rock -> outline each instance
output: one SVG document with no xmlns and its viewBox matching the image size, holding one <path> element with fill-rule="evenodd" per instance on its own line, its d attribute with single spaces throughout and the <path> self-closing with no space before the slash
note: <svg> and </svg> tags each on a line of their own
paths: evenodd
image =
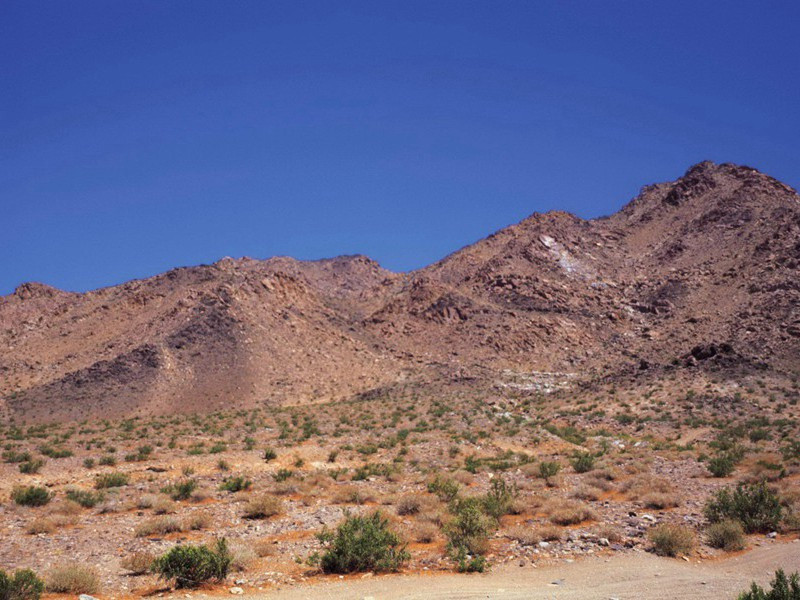
<svg viewBox="0 0 800 600">
<path fill-rule="evenodd" d="M 644 520 L 651 522 L 656 522 L 657 519 L 652 515 L 648 514 L 644 514 L 641 518 Z"/>
<path fill-rule="evenodd" d="M 97 598 L 87 594 L 82 594 L 79 596 L 79 600 L 97 600 Z"/>
<path fill-rule="evenodd" d="M 774 539 L 778 536 L 777 532 L 773 531 L 773 532 L 768 533 L 766 537 L 770 539 Z"/>
<path fill-rule="evenodd" d="M 550 547 L 550 543 L 545 541 L 540 541 L 537 545 L 541 548 L 546 548 Z"/>
<path fill-rule="evenodd" d="M 241 595 L 245 592 L 244 591 L 241 587 L 233 587 L 229 589 L 229 593 L 236 595 Z"/>
<path fill-rule="evenodd" d="M 606 547 L 608 547 L 610 544 L 609 540 L 606 538 L 599 538 L 597 541 L 598 545 Z"/>
</svg>

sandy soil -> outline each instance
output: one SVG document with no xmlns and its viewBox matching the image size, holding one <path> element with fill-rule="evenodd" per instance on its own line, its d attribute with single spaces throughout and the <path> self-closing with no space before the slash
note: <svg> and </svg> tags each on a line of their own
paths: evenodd
<svg viewBox="0 0 800 600">
<path fill-rule="evenodd" d="M 260 600 L 387 599 L 514 599 L 631 600 L 734 599 L 753 579 L 765 585 L 778 567 L 790 571 L 800 568 L 800 542 L 765 546 L 727 559 L 701 562 L 659 558 L 651 554 L 621 555 L 608 558 L 592 557 L 575 562 L 539 568 L 506 566 L 483 575 L 404 575 L 331 580 L 247 597 Z"/>
</svg>

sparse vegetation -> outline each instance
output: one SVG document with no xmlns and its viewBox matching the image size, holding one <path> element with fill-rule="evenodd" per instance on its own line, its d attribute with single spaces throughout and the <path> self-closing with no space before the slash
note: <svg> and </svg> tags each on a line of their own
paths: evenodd
<svg viewBox="0 0 800 600">
<path fill-rule="evenodd" d="M 225 540 L 220 538 L 212 548 L 204 545 L 178 545 L 153 561 L 153 569 L 162 579 L 174 581 L 177 588 L 191 588 L 196 587 L 209 580 L 221 581 L 225 579 L 231 566 L 232 558 Z"/>
</svg>

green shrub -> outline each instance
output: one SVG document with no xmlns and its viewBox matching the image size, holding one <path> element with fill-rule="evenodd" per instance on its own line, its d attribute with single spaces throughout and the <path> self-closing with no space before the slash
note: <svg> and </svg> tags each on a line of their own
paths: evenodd
<svg viewBox="0 0 800 600">
<path fill-rule="evenodd" d="M 115 472 L 113 473 L 106 473 L 98 475 L 95 480 L 95 489 L 103 489 L 126 486 L 130 480 L 128 474 L 119 472 Z"/>
<path fill-rule="evenodd" d="M 558 462 L 552 461 L 542 461 L 539 465 L 539 476 L 547 481 L 556 476 L 560 472 L 561 466 Z"/>
<path fill-rule="evenodd" d="M 338 526 L 336 532 L 324 531 L 316 536 L 323 544 L 324 552 L 319 559 L 319 565 L 325 573 L 349 573 L 367 571 L 397 571 L 409 557 L 399 536 L 389 529 L 389 522 L 379 511 L 364 517 L 346 515 L 345 521 Z"/>
<path fill-rule="evenodd" d="M 282 482 L 287 480 L 292 477 L 294 473 L 291 469 L 281 468 L 273 476 L 276 482 Z"/>
<path fill-rule="evenodd" d="M 46 505 L 52 499 L 53 495 L 50 491 L 43 487 L 33 486 L 25 486 L 23 487 L 17 487 L 12 490 L 11 497 L 14 502 L 19 505 L 35 507 Z"/>
<path fill-rule="evenodd" d="M 277 458 L 277 454 L 275 450 L 273 449 L 269 448 L 264 451 L 263 459 L 267 462 L 269 462 Z"/>
<path fill-rule="evenodd" d="M 85 508 L 91 508 L 95 506 L 104 499 L 104 494 L 99 492 L 94 492 L 86 490 L 74 489 L 70 489 L 66 491 L 66 497 L 70 500 L 77 503 Z"/>
<path fill-rule="evenodd" d="M 234 476 L 236 477 L 225 478 L 219 488 L 222 491 L 227 491 L 233 493 L 249 489 L 252 485 L 252 481 L 241 476 Z"/>
<path fill-rule="evenodd" d="M 461 568 L 468 555 L 476 556 L 485 554 L 488 549 L 488 536 L 492 523 L 487 515 L 483 513 L 481 499 L 475 498 L 467 498 L 460 500 L 455 500 L 451 506 L 454 518 L 444 526 L 444 532 L 448 539 L 448 554 L 459 563 L 459 570 L 468 570 Z"/>
<path fill-rule="evenodd" d="M 726 520 L 735 520 L 741 523 L 746 533 L 767 532 L 777 529 L 782 519 L 783 509 L 776 494 L 763 482 L 752 484 L 746 484 L 740 483 L 735 489 L 727 488 L 718 490 L 707 504 L 705 508 L 705 516 L 711 523 L 716 523 Z"/>
<path fill-rule="evenodd" d="M 110 455 L 106 455 L 99 458 L 98 464 L 102 466 L 115 466 L 117 462 L 115 457 Z"/>
<path fill-rule="evenodd" d="M 519 496 L 519 491 L 516 486 L 507 484 L 501 477 L 497 477 L 492 480 L 490 489 L 483 499 L 483 508 L 486 514 L 498 519 L 502 516 L 510 513 L 511 508 L 513 501 Z"/>
<path fill-rule="evenodd" d="M 673 557 L 690 553 L 694 545 L 694 534 L 692 530 L 683 526 L 672 524 L 663 524 L 653 528 L 648 532 L 648 536 L 653 545 L 654 552 L 659 555 Z"/>
<path fill-rule="evenodd" d="M 580 453 L 576 453 L 570 461 L 573 468 L 577 473 L 585 473 L 590 471 L 594 468 L 595 460 L 595 456 L 587 452 L 582 452 Z"/>
<path fill-rule="evenodd" d="M 203 545 L 180 545 L 173 548 L 153 562 L 153 569 L 162 579 L 175 581 L 176 588 L 191 588 L 210 580 L 222 581 L 227 575 L 231 565 L 232 558 L 224 538 L 217 541 L 213 549 Z"/>
<path fill-rule="evenodd" d="M 733 473 L 736 463 L 730 455 L 726 454 L 722 454 L 710 459 L 707 464 L 707 468 L 713 476 L 718 478 L 727 477 Z"/>
<path fill-rule="evenodd" d="M 775 573 L 775 577 L 771 583 L 771 588 L 768 592 L 753 582 L 749 591 L 743 593 L 738 596 L 738 600 L 800 600 L 800 575 L 796 572 L 789 577 L 787 577 L 781 568 Z"/>
<path fill-rule="evenodd" d="M 34 474 L 39 472 L 42 467 L 46 462 L 42 459 L 32 459 L 19 464 L 19 469 L 20 473 L 25 474 Z"/>
<path fill-rule="evenodd" d="M 730 552 L 744 549 L 746 541 L 744 530 L 740 522 L 730 520 L 726 520 L 710 525 L 706 530 L 706 536 L 708 543 L 711 547 L 722 549 Z"/>
<path fill-rule="evenodd" d="M 443 502 L 450 502 L 455 499 L 459 492 L 460 487 L 458 483 L 451 479 L 440 477 L 442 476 L 437 475 L 434 480 L 428 483 L 427 488 L 429 492 L 437 495 Z"/>
<path fill-rule="evenodd" d="M 196 488 L 197 484 L 195 480 L 191 479 L 185 479 L 185 480 L 172 484 L 162 488 L 162 492 L 168 494 L 172 499 L 177 501 L 189 499 Z"/>
<path fill-rule="evenodd" d="M 0 570 L 0 600 L 39 600 L 44 589 L 44 584 L 40 578 L 32 571 L 28 569 L 18 570 L 10 577 L 5 571 Z"/>
</svg>

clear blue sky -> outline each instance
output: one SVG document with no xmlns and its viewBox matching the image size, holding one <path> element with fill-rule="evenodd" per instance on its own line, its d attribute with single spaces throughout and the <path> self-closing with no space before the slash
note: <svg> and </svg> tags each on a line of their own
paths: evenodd
<svg viewBox="0 0 800 600">
<path fill-rule="evenodd" d="M 263 257 L 282 253 L 306 259 L 361 252 L 396 270 L 416 269 L 535 211 L 563 209 L 587 218 L 616 211 L 645 184 L 675 178 L 700 159 L 745 163 L 800 187 L 800 10 L 798 2 L 503 1 L 358 2 L 178 1 L 1 0 L 0 9 L 0 295 L 31 279 L 71 290 L 85 290 L 157 273 L 175 266 L 212 262 L 225 255 Z"/>
</svg>

